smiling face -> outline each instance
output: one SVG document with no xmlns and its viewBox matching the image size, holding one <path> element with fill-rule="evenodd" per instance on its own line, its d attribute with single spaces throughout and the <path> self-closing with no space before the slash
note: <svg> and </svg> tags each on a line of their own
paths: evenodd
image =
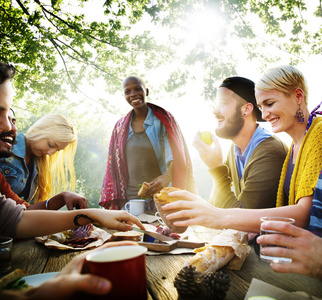
<svg viewBox="0 0 322 300">
<path fill-rule="evenodd" d="M 13 90 L 10 82 L 11 81 L 7 80 L 0 85 L 0 156 L 7 156 L 11 155 L 11 151 L 14 140 L 13 139 L 16 135 L 17 129 L 12 119 L 13 115 L 10 109 L 12 103 L 13 97 Z"/>
<path fill-rule="evenodd" d="M 8 119 L 11 124 L 11 130 L 9 131 L 3 131 L 0 135 L 0 141 L 1 139 L 0 146 L 0 157 L 9 157 L 13 154 L 12 152 L 12 148 L 15 143 L 17 135 L 17 129 L 15 125 L 16 123 L 16 119 L 12 110 L 10 109 L 8 113 Z"/>
<path fill-rule="evenodd" d="M 140 80 L 134 77 L 129 77 L 131 78 L 126 79 L 123 84 L 123 91 L 125 98 L 130 105 L 135 109 L 137 109 L 142 107 L 146 105 L 145 101 L 145 97 L 148 96 L 148 89 L 146 89 Z"/>
<path fill-rule="evenodd" d="M 239 96 L 229 89 L 224 87 L 219 87 L 217 95 L 215 108 L 213 112 L 218 122 L 218 126 L 215 131 L 217 136 L 223 138 L 228 139 L 232 139 L 236 137 L 244 126 L 244 120 L 242 116 L 241 107 L 242 105 L 239 104 L 237 98 Z"/>
<path fill-rule="evenodd" d="M 289 96 L 282 92 L 277 90 L 272 90 L 266 91 L 257 89 L 255 92 L 257 103 L 259 107 L 262 111 L 262 118 L 270 123 L 272 127 L 272 131 L 275 133 L 282 132 L 289 132 L 293 125 L 293 124 L 297 122 L 294 116 L 299 104 L 297 103 L 296 91 Z"/>
<path fill-rule="evenodd" d="M 57 142 L 51 139 L 42 138 L 42 139 L 32 142 L 27 142 L 32 154 L 37 157 L 47 155 L 51 156 L 52 155 L 58 151 L 65 149 L 69 143 L 67 142 Z"/>
</svg>

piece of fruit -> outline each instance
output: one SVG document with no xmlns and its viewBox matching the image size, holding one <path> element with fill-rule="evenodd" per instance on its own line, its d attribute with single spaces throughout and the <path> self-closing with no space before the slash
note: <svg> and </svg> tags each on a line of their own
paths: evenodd
<svg viewBox="0 0 322 300">
<path fill-rule="evenodd" d="M 205 132 L 201 132 L 200 135 L 201 140 L 205 143 L 210 146 L 213 142 L 211 135 L 211 133 L 207 131 L 203 131 Z"/>
</svg>

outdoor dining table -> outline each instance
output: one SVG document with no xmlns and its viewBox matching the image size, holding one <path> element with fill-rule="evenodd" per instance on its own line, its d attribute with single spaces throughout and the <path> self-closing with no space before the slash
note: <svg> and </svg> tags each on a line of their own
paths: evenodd
<svg viewBox="0 0 322 300">
<path fill-rule="evenodd" d="M 297 274 L 282 274 L 272 271 L 268 263 L 261 261 L 252 248 L 250 255 L 246 259 L 240 271 L 224 270 L 229 276 L 231 281 L 230 286 L 225 299 L 244 299 L 253 277 L 290 292 L 295 291 L 303 291 L 311 295 L 322 298 L 322 282 L 316 279 Z M 48 248 L 34 239 L 28 239 L 26 240 L 16 240 L 13 246 L 12 261 L 13 269 L 19 268 L 27 271 L 29 275 L 51 272 L 58 272 L 77 255 L 84 251 L 61 250 Z M 181 270 L 186 259 L 195 254 L 163 254 L 161 255 L 146 255 L 146 264 L 148 284 L 148 299 L 158 299 L 162 300 L 169 299 L 178 299 L 177 291 L 173 284 L 175 276 Z"/>
</svg>

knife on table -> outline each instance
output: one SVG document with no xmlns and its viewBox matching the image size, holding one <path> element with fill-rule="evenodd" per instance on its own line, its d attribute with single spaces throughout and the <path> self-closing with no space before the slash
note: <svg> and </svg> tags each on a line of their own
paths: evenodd
<svg viewBox="0 0 322 300">
<path fill-rule="evenodd" d="M 177 243 L 177 247 L 180 248 L 197 248 L 205 246 L 205 242 L 194 242 L 187 240 L 180 240 L 174 239 L 168 236 L 163 235 L 155 232 L 144 230 L 134 227 L 133 230 L 144 234 L 143 238 L 143 242 L 157 243 L 164 242 L 168 242 L 172 241 Z"/>
<path fill-rule="evenodd" d="M 165 242 L 169 241 L 173 241 L 174 239 L 168 236 L 163 235 L 156 232 L 151 231 L 143 230 L 139 228 L 134 227 L 133 230 L 133 231 L 137 231 L 144 234 L 143 241 L 146 242 L 158 243 L 160 241 Z"/>
</svg>

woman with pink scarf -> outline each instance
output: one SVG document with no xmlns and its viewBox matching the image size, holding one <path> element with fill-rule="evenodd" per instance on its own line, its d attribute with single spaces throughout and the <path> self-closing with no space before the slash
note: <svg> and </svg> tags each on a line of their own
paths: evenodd
<svg viewBox="0 0 322 300">
<path fill-rule="evenodd" d="M 138 192 L 140 184 L 144 182 L 149 182 L 150 186 L 146 193 L 152 194 L 169 185 L 196 193 L 196 185 L 193 177 L 192 164 L 186 144 L 180 129 L 173 116 L 161 107 L 145 102 L 145 99 L 149 92 L 141 78 L 134 76 L 129 76 L 123 82 L 123 90 L 125 98 L 133 109 L 125 116 L 118 120 L 115 126 L 111 137 L 106 171 L 101 192 L 100 205 L 108 209 L 121 209 L 127 201 L 138 198 Z"/>
</svg>

